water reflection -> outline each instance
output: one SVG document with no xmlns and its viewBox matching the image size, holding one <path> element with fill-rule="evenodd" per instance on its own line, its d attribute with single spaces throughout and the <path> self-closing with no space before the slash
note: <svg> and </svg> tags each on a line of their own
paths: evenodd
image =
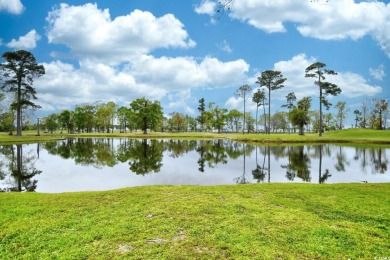
<svg viewBox="0 0 390 260">
<path fill-rule="evenodd" d="M 269 182 L 300 182 L 323 183 L 348 182 L 390 182 L 390 177 L 387 168 L 389 161 L 389 148 L 381 147 L 351 147 L 327 144 L 315 145 L 272 146 L 252 145 L 226 140 L 187 140 L 113 139 L 109 138 L 91 139 L 78 138 L 80 139 L 69 139 L 44 144 L 0 146 L 0 190 L 5 191 L 45 191 L 53 189 L 57 185 L 81 186 L 74 190 L 100 190 L 130 186 L 158 184 L 181 184 L 212 185 L 237 183 L 237 184 Z M 73 191 L 72 187 L 62 191 Z M 118 184 L 112 184 L 115 180 Z"/>
<path fill-rule="evenodd" d="M 306 147 L 300 146 L 293 146 L 288 148 L 288 162 L 290 162 L 286 165 L 281 165 L 282 168 L 286 169 L 286 178 L 291 181 L 293 181 L 297 177 L 306 182 L 310 182 L 311 180 L 311 176 L 310 165 L 311 161 L 308 154 L 304 149 Z"/>
<path fill-rule="evenodd" d="M 4 186 L 0 186 L 0 191 L 27 191 L 31 192 L 36 190 L 37 186 L 37 180 L 32 178 L 40 173 L 43 172 L 35 168 L 35 163 L 39 155 L 39 144 L 37 144 L 37 156 L 31 153 L 23 154 L 23 145 L 14 145 L 4 146 L 0 147 L 1 160 L 0 161 L 0 180 L 4 182 Z"/>
</svg>

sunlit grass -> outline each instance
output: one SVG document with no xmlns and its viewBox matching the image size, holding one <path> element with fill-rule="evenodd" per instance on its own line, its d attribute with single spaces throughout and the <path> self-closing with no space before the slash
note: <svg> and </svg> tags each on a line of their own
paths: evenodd
<svg viewBox="0 0 390 260">
<path fill-rule="evenodd" d="M 204 187 L 194 186 L 159 186 L 137 187 L 113 191 L 54 194 L 24 193 L 0 194 L 0 259 L 6 259 L 96 259 L 113 259 L 117 258 L 136 259 L 346 259 L 379 259 L 390 256 L 390 184 L 344 184 L 324 185 L 302 184 L 253 184 L 241 185 Z"/>
<path fill-rule="evenodd" d="M 122 133 L 118 131 L 114 131 L 114 133 L 80 133 L 68 134 L 64 132 L 57 131 L 53 134 L 49 133 L 41 132 L 41 136 L 36 136 L 36 131 L 23 132 L 23 137 L 10 136 L 6 133 L 0 133 L 0 143 L 11 142 L 29 142 L 45 140 L 49 141 L 57 138 L 70 137 L 115 137 L 138 138 L 169 138 L 192 139 L 229 139 L 239 141 L 269 143 L 344 143 L 367 144 L 390 144 L 390 131 L 383 131 L 368 129 L 347 129 L 337 131 L 324 133 L 322 137 L 319 137 L 317 133 L 307 133 L 303 136 L 301 136 L 296 133 L 272 133 L 268 135 L 263 133 L 252 133 L 248 134 L 236 133 L 197 132 L 180 132 L 176 133 L 164 132 L 149 132 L 143 135 L 142 131 Z"/>
<path fill-rule="evenodd" d="M 228 139 L 240 141 L 252 142 L 275 143 L 310 143 L 315 142 L 330 143 L 334 142 L 341 143 L 363 143 L 390 144 L 390 131 L 383 131 L 367 129 L 349 129 L 324 133 L 322 137 L 319 137 L 317 133 L 307 133 L 303 136 L 301 136 L 296 133 L 272 133 L 268 135 L 263 133 L 252 133 L 248 134 L 238 133 L 216 133 L 208 132 L 204 133 L 194 132 L 184 132 L 174 133 L 148 132 L 146 135 L 139 131 L 135 132 L 121 133 L 117 132 L 111 133 L 88 133 L 69 135 L 70 136 L 95 137 L 121 137 L 144 138 L 174 138 L 197 139 L 205 138 L 222 139 Z"/>
<path fill-rule="evenodd" d="M 24 131 L 21 136 L 16 136 L 15 132 L 12 136 L 8 134 L 10 133 L 0 132 L 0 144 L 7 144 L 14 143 L 12 144 L 19 143 L 30 143 L 41 142 L 54 141 L 60 139 L 61 139 L 61 137 L 57 135 L 53 135 L 41 134 L 38 136 L 36 131 Z"/>
</svg>

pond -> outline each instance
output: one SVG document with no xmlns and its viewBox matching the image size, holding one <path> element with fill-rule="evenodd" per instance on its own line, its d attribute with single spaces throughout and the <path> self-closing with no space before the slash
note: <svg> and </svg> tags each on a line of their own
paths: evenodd
<svg viewBox="0 0 390 260">
<path fill-rule="evenodd" d="M 271 146 L 253 145 L 227 140 L 176 140 L 122 139 L 103 138 L 95 139 L 75 138 L 41 144 L 15 145 L 0 146 L 0 191 L 34 191 L 48 193 L 107 190 L 142 185 L 213 185 L 270 182 L 337 183 L 390 182 L 388 167 L 390 159 L 390 147 L 344 146 L 332 144 L 304 145 L 275 145 Z"/>
</svg>

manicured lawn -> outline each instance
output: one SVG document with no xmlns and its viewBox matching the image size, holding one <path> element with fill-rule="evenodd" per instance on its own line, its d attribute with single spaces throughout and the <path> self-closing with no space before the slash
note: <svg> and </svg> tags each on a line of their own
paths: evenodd
<svg viewBox="0 0 390 260">
<path fill-rule="evenodd" d="M 390 144 L 390 131 L 383 131 L 368 129 L 348 129 L 324 133 L 322 137 L 319 137 L 317 133 L 307 133 L 303 136 L 301 136 L 296 133 L 272 133 L 268 135 L 261 133 L 252 133 L 248 134 L 236 133 L 212 133 L 208 132 L 204 133 L 194 132 L 167 133 L 155 132 L 150 132 L 146 135 L 141 132 L 123 133 L 116 132 L 112 133 L 88 133 L 68 135 L 66 136 L 91 137 L 120 137 L 143 138 L 173 138 L 196 139 L 203 139 L 207 138 L 216 139 L 230 139 L 238 141 L 252 142 L 273 143 L 341 143 L 372 144 Z"/>
<path fill-rule="evenodd" d="M 7 134 L 9 133 L 0 132 L 0 144 L 9 144 L 28 143 L 45 142 L 50 141 L 54 141 L 62 138 L 61 137 L 60 135 L 52 135 L 42 134 L 38 137 L 36 131 L 27 131 L 22 133 L 24 134 L 21 136 L 12 135 Z"/>
<path fill-rule="evenodd" d="M 251 184 L 247 185 L 215 186 L 208 187 L 196 186 L 155 186 L 137 187 L 112 191 L 56 194 L 22 193 L 0 193 L 0 259 L 113 259 L 117 258 L 132 259 L 388 259 L 390 255 L 390 184 L 340 184 L 326 185 L 304 184 Z"/>
<path fill-rule="evenodd" d="M 198 139 L 229 139 L 239 141 L 269 143 L 342 143 L 365 144 L 390 144 L 390 131 L 383 131 L 368 129 L 348 129 L 331 132 L 326 132 L 321 138 L 315 133 L 307 133 L 303 136 L 300 136 L 296 133 L 272 133 L 268 135 L 261 133 L 241 134 L 243 133 L 222 133 L 202 132 L 181 132 L 177 133 L 159 132 L 149 132 L 145 135 L 140 131 L 135 132 L 121 133 L 117 131 L 113 133 L 81 133 L 69 134 L 57 132 L 53 134 L 47 133 L 41 133 L 41 136 L 36 136 L 36 131 L 30 131 L 24 132 L 22 137 L 10 136 L 6 133 L 0 133 L 0 144 L 9 143 L 17 143 L 43 141 L 52 141 L 60 138 L 69 137 L 98 137 L 116 137 L 139 138 L 163 138 Z"/>
</svg>

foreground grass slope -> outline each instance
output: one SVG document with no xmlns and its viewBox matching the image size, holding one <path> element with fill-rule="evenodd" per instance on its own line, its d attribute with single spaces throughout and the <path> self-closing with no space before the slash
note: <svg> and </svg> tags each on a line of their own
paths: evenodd
<svg viewBox="0 0 390 260">
<path fill-rule="evenodd" d="M 209 259 L 345 259 L 349 258 L 382 259 L 390 258 L 390 184 L 346 184 L 324 185 L 300 184 L 255 184 L 251 185 L 216 186 L 210 187 L 186 186 L 159 186 L 139 187 L 103 192 L 52 194 L 26 193 L 0 193 L 0 259 L 44 259 L 51 258 L 84 259 L 88 258 L 97 259 L 127 258 L 134 259 L 181 259 L 186 258 Z"/>
</svg>

